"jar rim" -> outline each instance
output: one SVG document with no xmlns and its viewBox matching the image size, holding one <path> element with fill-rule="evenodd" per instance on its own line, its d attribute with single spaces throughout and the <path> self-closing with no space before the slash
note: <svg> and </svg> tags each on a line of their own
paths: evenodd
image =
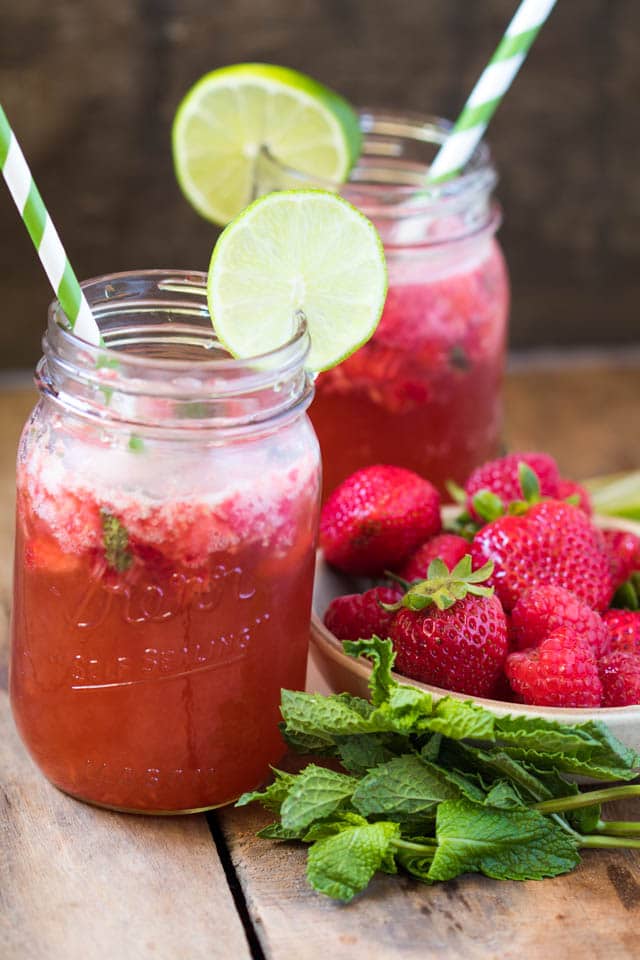
<svg viewBox="0 0 640 960">
<path fill-rule="evenodd" d="M 296 328 L 288 341 L 272 350 L 247 358 L 236 358 L 230 355 L 223 357 L 212 357 L 195 361 L 164 357 L 150 358 L 114 349 L 107 344 L 95 345 L 77 336 L 69 327 L 59 300 L 55 299 L 48 306 L 48 328 L 42 342 L 54 347 L 81 348 L 88 362 L 104 358 L 103 366 L 107 366 L 110 361 L 140 366 L 141 370 L 164 366 L 173 372 L 194 369 L 212 371 L 219 369 L 238 371 L 268 362 L 275 368 L 280 358 L 285 366 L 291 353 L 304 352 L 304 359 L 310 350 L 310 339 L 304 319 L 298 319 Z M 115 283 L 125 284 L 132 281 L 157 283 L 158 292 L 205 297 L 201 306 L 183 301 L 168 300 L 161 305 L 210 319 L 206 298 L 207 286 L 207 274 L 202 271 L 178 269 L 146 268 L 104 274 L 81 281 L 80 286 L 87 299 L 97 321 L 118 311 L 125 299 L 116 292 L 110 295 L 107 289 Z M 97 303 L 91 294 L 102 287 L 105 291 L 104 300 Z M 215 328 L 212 323 L 207 332 L 222 346 L 215 333 Z M 128 303 L 146 304 L 145 300 L 136 301 L 133 297 Z"/>
<path fill-rule="evenodd" d="M 379 216 L 381 210 L 405 205 L 424 210 L 456 201 L 465 196 L 482 191 L 488 193 L 492 191 L 498 180 L 488 143 L 482 140 L 460 173 L 434 184 L 422 185 L 421 180 L 428 173 L 429 165 L 426 161 L 416 166 L 414 183 L 375 182 L 368 183 L 353 176 L 366 171 L 361 162 L 365 158 L 384 155 L 370 152 L 376 144 L 372 137 L 379 136 L 397 140 L 401 139 L 438 147 L 443 143 L 453 128 L 453 122 L 439 116 L 411 111 L 395 112 L 387 109 L 365 106 L 358 110 L 363 140 L 363 150 L 352 171 L 349 179 L 344 183 L 314 176 L 280 162 L 265 146 L 261 150 L 261 160 L 304 189 L 310 185 L 341 193 L 369 216 Z M 392 156 L 391 147 L 387 146 L 388 156 Z M 398 215 L 396 209 L 390 215 Z"/>
<path fill-rule="evenodd" d="M 123 422 L 159 431 L 205 429 L 228 433 L 260 430 L 299 415 L 313 399 L 313 379 L 304 366 L 311 344 L 304 318 L 298 319 L 296 329 L 287 343 L 271 351 L 244 359 L 231 358 L 217 337 L 205 302 L 206 274 L 196 271 L 155 269 L 109 274 L 81 283 L 105 341 L 105 346 L 87 343 L 63 325 L 64 316 L 57 301 L 50 305 L 47 331 L 43 339 L 44 355 L 36 369 L 36 382 L 40 392 L 85 418 Z"/>
</svg>

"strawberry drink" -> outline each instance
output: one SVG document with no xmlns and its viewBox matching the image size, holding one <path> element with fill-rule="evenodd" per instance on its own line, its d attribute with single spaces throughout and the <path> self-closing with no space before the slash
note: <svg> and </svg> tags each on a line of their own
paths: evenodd
<svg viewBox="0 0 640 960">
<path fill-rule="evenodd" d="M 311 414 L 323 454 L 325 496 L 350 473 L 371 463 L 390 463 L 407 467 L 430 479 L 443 492 L 448 478 L 461 483 L 476 465 L 496 454 L 502 429 L 501 389 L 509 299 L 508 277 L 504 259 L 494 236 L 500 217 L 491 195 L 496 179 L 486 146 L 481 146 L 461 175 L 425 192 L 424 187 L 434 144 L 443 140 L 447 127 L 440 120 L 365 113 L 360 116 L 365 136 L 364 152 L 342 193 L 375 223 L 384 243 L 390 285 L 383 315 L 374 337 L 350 358 L 318 378 L 316 398 Z"/>
<path fill-rule="evenodd" d="M 303 327 L 288 345 L 266 356 L 259 365 L 229 359 L 215 339 L 203 300 L 203 276 L 157 272 L 96 280 L 85 288 L 110 351 L 88 347 L 60 328 L 52 315 L 38 376 L 41 399 L 24 431 L 19 454 L 16 559 L 11 695 L 17 726 L 36 763 L 56 786 L 77 797 L 106 806 L 142 812 L 188 811 L 224 804 L 264 779 L 284 749 L 278 730 L 280 689 L 304 686 L 319 489 L 318 445 L 304 413 L 313 391 L 302 366 L 310 345 Z"/>
</svg>

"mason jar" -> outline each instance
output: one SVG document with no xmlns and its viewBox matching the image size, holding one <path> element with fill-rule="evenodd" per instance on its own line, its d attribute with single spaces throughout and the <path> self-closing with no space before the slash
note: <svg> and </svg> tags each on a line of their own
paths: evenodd
<svg viewBox="0 0 640 960">
<path fill-rule="evenodd" d="M 493 195 L 497 177 L 486 144 L 481 144 L 461 174 L 439 184 L 427 184 L 429 165 L 452 125 L 435 117 L 364 110 L 359 114 L 363 135 L 363 152 L 346 185 L 320 183 L 278 164 L 266 151 L 259 157 L 256 191 L 309 186 L 332 187 L 361 210 L 376 226 L 384 244 L 390 284 L 384 312 L 373 338 L 342 364 L 318 377 L 311 416 L 322 449 L 325 495 L 354 470 L 373 463 L 397 464 L 419 472 L 445 492 L 448 479 L 461 483 L 475 466 L 498 453 L 502 427 L 501 386 L 505 353 L 509 295 L 507 268 L 495 236 L 501 216 Z"/>
<path fill-rule="evenodd" d="M 206 307 L 206 275 L 176 271 L 151 271 L 108 276 L 82 284 L 105 344 L 94 348 L 63 328 L 58 303 L 52 306 L 36 381 L 41 396 L 23 432 L 18 455 L 17 527 L 10 687 L 13 710 L 20 735 L 39 768 L 58 788 L 80 799 L 120 810 L 151 813 L 193 812 L 227 803 L 263 780 L 285 750 L 278 731 L 280 689 L 304 687 L 320 483 L 318 443 L 306 414 L 314 389 L 304 367 L 310 341 L 303 324 L 283 348 L 250 360 L 232 360 L 217 341 Z"/>
</svg>

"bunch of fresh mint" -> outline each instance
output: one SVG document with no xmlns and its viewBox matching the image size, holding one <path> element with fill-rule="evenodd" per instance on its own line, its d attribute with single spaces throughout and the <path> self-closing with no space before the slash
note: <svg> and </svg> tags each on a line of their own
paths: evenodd
<svg viewBox="0 0 640 960">
<path fill-rule="evenodd" d="M 346 772 L 310 763 L 297 775 L 275 770 L 275 781 L 263 792 L 246 793 L 238 802 L 239 806 L 257 800 L 279 817 L 258 835 L 272 840 L 300 840 L 309 844 L 307 877 L 314 890 L 347 902 L 366 887 L 376 871 L 395 873 L 401 868 L 425 883 L 451 879 L 463 873 L 478 872 L 497 879 L 538 879 L 568 872 L 578 864 L 582 847 L 640 847 L 640 823 L 602 821 L 600 803 L 640 794 L 640 786 L 626 786 L 582 792 L 569 776 L 576 775 L 598 781 L 632 780 L 640 763 L 640 757 L 615 739 L 603 723 L 591 722 L 570 726 L 543 719 L 495 715 L 477 705 L 447 697 L 436 702 L 425 691 L 396 683 L 391 673 L 394 657 L 390 641 L 376 638 L 343 644 L 348 655 L 370 657 L 374 665 L 370 680 L 371 702 L 348 694 L 326 696 L 285 690 L 282 694 L 283 736 L 295 752 L 337 759 Z"/>
</svg>

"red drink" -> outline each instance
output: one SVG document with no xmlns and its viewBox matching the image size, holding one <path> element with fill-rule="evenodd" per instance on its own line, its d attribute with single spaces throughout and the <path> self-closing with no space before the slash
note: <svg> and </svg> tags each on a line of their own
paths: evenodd
<svg viewBox="0 0 640 960">
<path fill-rule="evenodd" d="M 502 426 L 501 387 L 508 307 L 508 282 L 504 261 L 497 245 L 490 241 L 480 259 L 470 264 L 461 259 L 451 272 L 437 278 L 426 268 L 422 281 L 418 275 L 402 283 L 398 267 L 390 256 L 390 285 L 384 313 L 373 339 L 338 367 L 320 376 L 311 415 L 323 452 L 325 495 L 354 470 L 372 463 L 396 463 L 426 476 L 444 492 L 448 478 L 461 483 L 475 466 L 496 454 Z"/>
<path fill-rule="evenodd" d="M 49 394 L 46 384 L 58 382 L 60 345 L 51 346 L 52 337 L 69 337 L 50 328 L 44 397 L 24 433 L 19 460 L 18 499 L 11 695 L 17 726 L 36 763 L 54 784 L 79 798 L 122 809 L 150 812 L 187 811 L 224 804 L 262 781 L 285 750 L 278 731 L 280 689 L 304 687 L 319 488 L 317 444 L 303 411 L 311 396 L 299 369 L 287 410 L 275 372 L 264 373 L 257 389 L 255 371 L 244 371 L 246 388 L 243 396 L 237 368 L 231 398 L 199 392 L 193 381 L 205 376 L 192 363 L 190 392 L 207 398 L 184 419 L 177 417 L 185 392 L 184 372 L 164 367 L 164 387 L 145 385 L 124 425 L 114 415 L 133 383 L 120 368 L 110 382 L 110 422 L 97 425 L 69 408 L 76 384 L 65 384 L 66 396 Z M 133 359 L 137 384 L 150 374 Z M 147 437 L 140 420 L 152 416 L 156 425 Z M 218 382 L 226 361 L 213 361 Z M 137 434 L 132 444 L 131 421 L 135 417 Z"/>
<path fill-rule="evenodd" d="M 497 179 L 486 146 L 482 144 L 460 175 L 437 185 L 428 184 L 429 164 L 451 125 L 436 118 L 364 111 L 359 114 L 365 142 L 362 154 L 346 185 L 332 185 L 374 222 L 384 243 L 389 279 L 388 300 L 374 338 L 340 366 L 319 376 L 311 415 L 322 449 L 325 498 L 344 477 L 371 463 L 389 463 L 411 468 L 434 482 L 444 494 L 447 479 L 461 483 L 475 466 L 498 453 L 502 425 L 501 382 L 505 349 L 509 291 L 506 267 L 494 235 L 501 218 L 491 195 Z M 261 158 L 258 170 L 259 190 L 319 185 L 303 174 L 283 167 L 272 158 Z"/>
</svg>

